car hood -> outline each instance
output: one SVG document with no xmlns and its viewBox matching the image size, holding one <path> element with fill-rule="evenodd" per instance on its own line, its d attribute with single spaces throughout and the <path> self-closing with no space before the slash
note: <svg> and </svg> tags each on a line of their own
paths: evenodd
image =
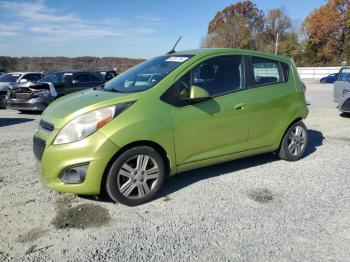
<svg viewBox="0 0 350 262">
<path fill-rule="evenodd" d="M 74 118 L 80 115 L 88 112 L 93 110 L 118 104 L 123 102 L 136 101 L 136 93 L 126 94 L 128 93 L 120 93 L 97 90 L 90 89 L 81 92 L 77 92 L 70 95 L 67 95 L 56 100 L 48 106 L 45 110 L 42 115 L 43 120 L 54 124 L 55 128 L 59 129 L 69 121 Z"/>
<path fill-rule="evenodd" d="M 0 82 L 0 91 L 8 91 L 8 88 L 10 83 L 8 82 Z"/>
</svg>

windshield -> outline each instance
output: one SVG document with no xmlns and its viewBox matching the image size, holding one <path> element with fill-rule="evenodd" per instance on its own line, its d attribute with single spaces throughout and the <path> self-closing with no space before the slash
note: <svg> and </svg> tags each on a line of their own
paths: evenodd
<svg viewBox="0 0 350 262">
<path fill-rule="evenodd" d="M 16 82 L 21 75 L 22 74 L 12 74 L 8 73 L 10 74 L 5 74 L 0 76 L 0 82 Z"/>
<path fill-rule="evenodd" d="M 37 82 L 39 82 L 43 83 L 43 82 L 60 83 L 64 82 L 67 79 L 72 77 L 73 73 L 63 72 L 57 72 L 55 73 L 51 73 L 42 78 Z"/>
<path fill-rule="evenodd" d="M 163 56 L 154 58 L 147 61 L 129 70 L 105 84 L 104 89 L 114 91 L 125 93 L 137 92 L 144 91 L 149 89 L 161 81 L 165 77 L 174 70 L 186 61 L 192 57 L 191 55 L 178 55 L 174 56 Z"/>
</svg>

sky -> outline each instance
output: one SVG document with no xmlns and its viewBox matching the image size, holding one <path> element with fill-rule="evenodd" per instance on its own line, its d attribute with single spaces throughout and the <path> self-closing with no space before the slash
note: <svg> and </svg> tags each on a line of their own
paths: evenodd
<svg viewBox="0 0 350 262">
<path fill-rule="evenodd" d="M 218 0 L 75 0 L 36 0 L 32 1 L 24 0 L 0 0 L 0 56 L 66 56 L 70 57 L 83 56 L 112 56 L 138 58 L 148 58 L 162 54 L 170 50 L 180 35 L 184 36 L 176 49 L 181 50 L 198 48 L 202 39 L 206 34 L 208 24 L 218 11 L 238 1 Z M 325 0 L 304 1 L 300 0 L 255 0 L 256 5 L 265 12 L 273 8 L 284 8 L 296 24 L 300 24 L 311 11 L 325 3 Z"/>
</svg>

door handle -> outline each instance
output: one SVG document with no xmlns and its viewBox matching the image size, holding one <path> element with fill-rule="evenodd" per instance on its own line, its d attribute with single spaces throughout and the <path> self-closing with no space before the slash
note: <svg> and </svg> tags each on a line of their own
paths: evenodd
<svg viewBox="0 0 350 262">
<path fill-rule="evenodd" d="M 241 110 L 245 108 L 246 104 L 245 103 L 241 103 L 234 106 L 235 111 L 236 110 Z"/>
</svg>

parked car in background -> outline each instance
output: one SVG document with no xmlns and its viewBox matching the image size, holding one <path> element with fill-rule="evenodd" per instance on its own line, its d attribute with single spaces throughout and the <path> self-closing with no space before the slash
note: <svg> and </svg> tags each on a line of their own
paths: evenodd
<svg viewBox="0 0 350 262">
<path fill-rule="evenodd" d="M 5 109 L 6 107 L 6 95 L 8 91 L 9 85 L 15 83 L 23 83 L 37 81 L 42 78 L 44 74 L 37 72 L 13 72 L 11 73 L 6 73 L 0 76 L 0 109 Z"/>
<path fill-rule="evenodd" d="M 112 79 L 118 75 L 114 70 L 107 71 L 101 70 L 103 71 L 96 71 L 95 73 L 100 75 L 100 76 L 104 81 L 108 81 Z"/>
<path fill-rule="evenodd" d="M 339 73 L 334 73 L 332 74 L 331 74 L 327 76 L 320 79 L 320 83 L 334 83 L 337 79 L 339 75 Z"/>
<path fill-rule="evenodd" d="M 334 100 L 338 105 L 338 109 L 342 112 L 346 113 L 350 113 L 350 67 L 344 67 L 340 70 L 339 75 L 337 81 L 335 82 L 334 89 Z"/>
<path fill-rule="evenodd" d="M 88 72 L 78 71 L 59 71 L 50 73 L 36 82 L 30 83 L 20 83 L 10 86 L 7 97 L 7 104 L 8 108 L 23 111 L 42 111 L 54 100 L 67 94 L 98 86 L 104 83 L 104 82 L 97 74 Z"/>
<path fill-rule="evenodd" d="M 308 114 L 304 91 L 295 65 L 291 59 L 266 53 L 235 49 L 201 49 L 172 53 L 151 59 L 129 70 L 98 88 L 87 90 L 53 102 L 43 113 L 39 128 L 33 137 L 33 149 L 41 179 L 50 189 L 84 195 L 93 195 L 105 191 L 114 201 L 133 206 L 147 202 L 159 191 L 166 176 L 193 169 L 235 159 L 268 152 L 276 152 L 283 160 L 296 161 L 303 157 L 308 143 L 308 131 L 302 120 L 306 118 Z"/>
</svg>

